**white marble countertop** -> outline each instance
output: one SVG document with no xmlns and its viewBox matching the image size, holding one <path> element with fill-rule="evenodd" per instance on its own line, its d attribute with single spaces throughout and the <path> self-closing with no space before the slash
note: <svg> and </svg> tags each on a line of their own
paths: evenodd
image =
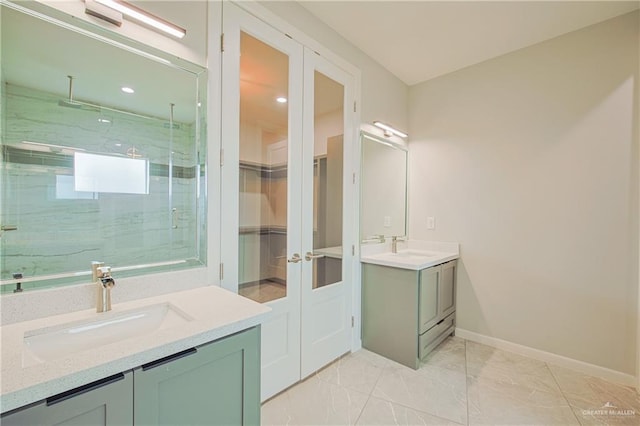
<svg viewBox="0 0 640 426">
<path fill-rule="evenodd" d="M 167 294 L 116 304 L 110 313 L 97 314 L 94 309 L 80 311 L 11 324 L 0 327 L 1 353 L 0 412 L 6 412 L 51 396 L 136 367 L 158 359 L 223 337 L 257 325 L 264 321 L 271 309 L 265 306 L 216 286 L 208 286 L 185 291 Z M 188 315 L 190 320 L 175 326 L 157 330 L 146 335 L 131 338 L 80 352 L 50 361 L 35 364 L 23 362 L 24 334 L 28 332 L 67 323 L 100 318 L 97 316 L 134 310 L 140 307 L 168 303 Z"/>
<path fill-rule="evenodd" d="M 457 243 L 430 242 L 430 241 L 409 240 L 407 241 L 398 242 L 397 253 L 392 253 L 391 248 L 389 243 L 366 246 L 362 246 L 360 259 L 362 263 L 366 263 L 399 268 L 413 270 L 420 270 L 437 265 L 459 258 L 459 247 Z"/>
</svg>

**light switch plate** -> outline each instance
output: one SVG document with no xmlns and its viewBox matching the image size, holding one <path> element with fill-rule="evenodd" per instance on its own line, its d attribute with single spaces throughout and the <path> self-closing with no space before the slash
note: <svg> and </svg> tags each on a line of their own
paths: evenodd
<svg viewBox="0 0 640 426">
<path fill-rule="evenodd" d="M 384 216 L 384 227 L 391 227 L 391 217 L 389 216 Z"/>
<path fill-rule="evenodd" d="M 433 217 L 427 217 L 427 229 L 430 230 L 434 230 L 435 228 L 435 218 Z"/>
</svg>

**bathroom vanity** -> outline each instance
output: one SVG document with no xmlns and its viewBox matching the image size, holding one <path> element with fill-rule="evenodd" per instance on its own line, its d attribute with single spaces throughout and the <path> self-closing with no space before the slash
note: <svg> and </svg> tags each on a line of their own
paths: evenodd
<svg viewBox="0 0 640 426">
<path fill-rule="evenodd" d="M 410 248 L 401 250 L 396 253 L 384 252 L 362 256 L 362 331 L 363 347 L 409 367 L 417 369 L 422 359 L 455 330 L 457 248 L 448 247 L 443 251 L 436 251 L 423 245 L 419 248 Z"/>
<path fill-rule="evenodd" d="M 207 287 L 118 304 L 108 314 L 83 311 L 2 326 L 2 425 L 47 424 L 153 425 L 164 424 L 260 424 L 260 324 L 270 309 L 217 287 Z M 140 334 L 120 339 L 95 330 L 113 327 L 114 333 L 121 322 L 140 330 Z M 91 333 L 78 341 L 75 334 Z M 148 324 L 138 325 L 137 320 L 142 317 Z M 55 347 L 55 341 L 63 341 L 61 347 Z M 94 343 L 82 348 L 85 340 Z"/>
</svg>

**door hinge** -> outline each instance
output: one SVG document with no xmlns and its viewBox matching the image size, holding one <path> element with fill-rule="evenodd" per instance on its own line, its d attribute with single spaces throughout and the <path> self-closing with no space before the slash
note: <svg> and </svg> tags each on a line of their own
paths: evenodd
<svg viewBox="0 0 640 426">
<path fill-rule="evenodd" d="M 355 256 L 355 245 L 352 245 L 351 249 L 352 247 L 351 253 L 352 251 L 352 256 Z"/>
<path fill-rule="evenodd" d="M 223 52 L 224 52 L 224 33 L 222 33 L 220 37 L 220 51 Z"/>
<path fill-rule="evenodd" d="M 224 164 L 224 149 L 220 149 L 220 166 L 223 166 Z"/>
<path fill-rule="evenodd" d="M 352 183 L 355 184 L 356 182 L 356 174 L 354 171 L 352 174 Z"/>
<path fill-rule="evenodd" d="M 220 263 L 219 268 L 219 279 L 222 280 L 224 279 L 224 264 L 222 263 Z"/>
<path fill-rule="evenodd" d="M 355 319 L 353 315 L 351 318 L 351 327 L 353 328 L 355 325 Z"/>
<path fill-rule="evenodd" d="M 354 101 L 353 108 L 353 112 L 356 112 L 357 110 L 357 106 L 355 105 L 357 105 L 356 101 Z"/>
</svg>

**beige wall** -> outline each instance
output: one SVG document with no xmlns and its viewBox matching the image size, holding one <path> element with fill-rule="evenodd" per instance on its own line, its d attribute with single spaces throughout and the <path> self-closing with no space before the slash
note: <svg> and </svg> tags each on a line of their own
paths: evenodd
<svg viewBox="0 0 640 426">
<path fill-rule="evenodd" d="M 638 84 L 639 19 L 637 11 L 412 87 L 410 91 L 410 238 L 461 242 L 462 263 L 458 278 L 458 324 L 460 328 L 630 374 L 635 374 L 638 270 Z M 436 230 L 426 230 L 426 216 L 436 217 Z"/>
</svg>

